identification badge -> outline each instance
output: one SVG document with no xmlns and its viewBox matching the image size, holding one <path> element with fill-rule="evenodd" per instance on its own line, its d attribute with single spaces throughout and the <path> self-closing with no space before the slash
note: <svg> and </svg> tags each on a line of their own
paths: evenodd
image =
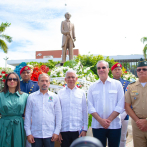
<svg viewBox="0 0 147 147">
<path fill-rule="evenodd" d="M 48 102 L 53 102 L 53 98 L 54 97 L 50 96 Z"/>
</svg>

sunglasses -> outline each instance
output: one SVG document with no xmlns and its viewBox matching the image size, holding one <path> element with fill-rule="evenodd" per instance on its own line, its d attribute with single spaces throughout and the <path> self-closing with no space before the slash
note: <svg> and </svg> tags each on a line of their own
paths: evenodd
<svg viewBox="0 0 147 147">
<path fill-rule="evenodd" d="M 106 67 L 104 66 L 102 67 L 97 67 L 98 70 L 102 69 L 106 69 Z"/>
<path fill-rule="evenodd" d="M 16 82 L 17 81 L 19 80 L 16 78 L 8 78 L 8 81 L 12 81 L 12 80 Z"/>
<path fill-rule="evenodd" d="M 141 68 L 137 69 L 137 72 L 140 72 L 142 70 L 143 71 L 147 71 L 147 68 Z"/>
</svg>

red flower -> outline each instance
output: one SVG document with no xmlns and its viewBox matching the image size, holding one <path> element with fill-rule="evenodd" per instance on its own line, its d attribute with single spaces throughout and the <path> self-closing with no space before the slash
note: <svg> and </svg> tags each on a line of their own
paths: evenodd
<svg viewBox="0 0 147 147">
<path fill-rule="evenodd" d="M 9 74 L 5 74 L 5 77 L 9 76 L 7 75 Z"/>
<path fill-rule="evenodd" d="M 2 75 L 0 75 L 0 78 L 2 78 Z"/>
<path fill-rule="evenodd" d="M 31 78 L 31 80 L 35 81 L 39 81 L 38 80 L 39 75 L 43 73 L 41 70 L 42 69 L 36 66 L 35 68 L 34 66 L 33 72 Z"/>
<path fill-rule="evenodd" d="M 42 65 L 40 68 L 42 72 L 47 73 L 48 73 L 49 69 L 46 65 Z"/>
<path fill-rule="evenodd" d="M 124 71 L 124 73 L 127 73 L 127 71 Z"/>
<path fill-rule="evenodd" d="M 3 74 L 6 74 L 6 72 L 4 71 L 0 72 Z"/>
<path fill-rule="evenodd" d="M 5 79 L 1 80 L 5 83 Z"/>
</svg>

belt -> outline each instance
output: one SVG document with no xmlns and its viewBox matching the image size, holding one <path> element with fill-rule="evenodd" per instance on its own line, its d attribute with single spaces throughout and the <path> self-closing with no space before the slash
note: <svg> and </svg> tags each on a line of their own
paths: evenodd
<svg viewBox="0 0 147 147">
<path fill-rule="evenodd" d="M 11 133 L 14 125 L 16 125 L 20 124 L 21 120 L 19 119 L 23 119 L 21 115 L 9 116 L 11 115 L 5 115 L 4 117 L 3 115 L 1 119 L 8 120 L 9 120 L 9 123 L 7 127 L 6 132 L 5 145 L 9 145 L 10 143 L 11 137 Z M 2 128 L 3 127 L 0 127 L 0 133 Z M 1 132 L 0 134 L 2 135 Z M 1 139 L 1 135 L 0 137 Z"/>
</svg>

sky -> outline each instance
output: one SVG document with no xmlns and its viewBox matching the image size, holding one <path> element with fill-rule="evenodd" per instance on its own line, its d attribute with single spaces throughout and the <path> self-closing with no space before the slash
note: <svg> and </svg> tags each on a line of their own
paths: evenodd
<svg viewBox="0 0 147 147">
<path fill-rule="evenodd" d="M 7 57 L 11 60 L 30 59 L 35 59 L 35 51 L 52 50 L 57 50 L 61 49 L 62 38 L 61 29 L 60 31 L 62 21 L 65 20 L 64 15 L 67 12 L 71 13 L 71 21 L 75 26 L 75 32 L 76 36 L 75 49 L 79 49 L 81 55 L 90 53 L 93 54 L 98 54 L 106 56 L 121 55 L 142 54 L 142 52 L 144 45 L 140 40 L 143 37 L 147 37 L 147 15 L 146 11 L 147 1 L 145 0 L 133 1 L 135 0 L 20 0 L 0 0 L 0 23 L 5 22 L 11 23 L 11 26 L 6 29 L 4 33 L 12 37 L 12 43 L 7 43 L 9 50 L 6 55 L 0 48 L 0 67 L 5 67 L 5 61 L 3 58 Z"/>
</svg>

